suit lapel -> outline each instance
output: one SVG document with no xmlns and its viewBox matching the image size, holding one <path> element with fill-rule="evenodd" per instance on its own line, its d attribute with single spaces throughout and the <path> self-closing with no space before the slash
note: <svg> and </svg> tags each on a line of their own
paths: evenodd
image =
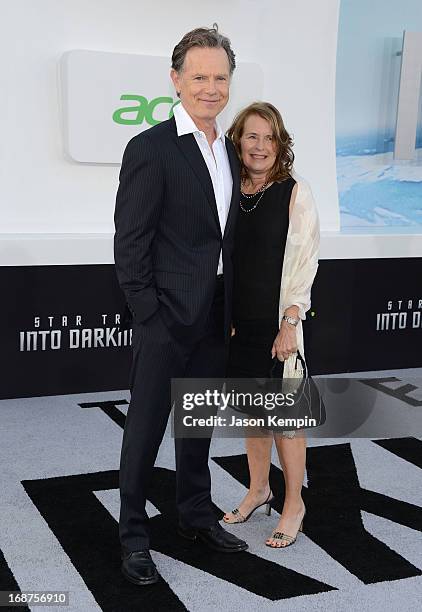
<svg viewBox="0 0 422 612">
<path fill-rule="evenodd" d="M 176 142 L 198 179 L 204 191 L 221 234 L 221 232 L 217 209 L 212 181 L 205 161 L 193 134 L 187 134 L 180 137 L 176 135 Z"/>
<path fill-rule="evenodd" d="M 240 166 L 238 158 L 232 142 L 227 137 L 225 138 L 227 152 L 232 175 L 233 184 L 231 200 L 230 206 L 226 223 L 224 234 L 225 236 L 229 231 L 231 226 L 236 215 L 240 193 Z"/>
</svg>

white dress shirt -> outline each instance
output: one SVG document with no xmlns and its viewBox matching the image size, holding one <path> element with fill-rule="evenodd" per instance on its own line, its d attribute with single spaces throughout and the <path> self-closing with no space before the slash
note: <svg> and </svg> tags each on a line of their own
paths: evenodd
<svg viewBox="0 0 422 612">
<path fill-rule="evenodd" d="M 212 150 L 203 131 L 200 131 L 181 103 L 174 108 L 174 117 L 176 122 L 177 132 L 178 136 L 189 134 L 193 134 L 201 152 L 208 169 L 212 182 L 217 208 L 219 221 L 222 235 L 223 236 L 229 210 L 231 200 L 233 184 L 232 176 L 226 147 L 224 134 L 217 120 L 215 126 L 217 136 L 212 145 Z M 222 251 L 220 252 L 217 274 L 223 274 Z"/>
</svg>

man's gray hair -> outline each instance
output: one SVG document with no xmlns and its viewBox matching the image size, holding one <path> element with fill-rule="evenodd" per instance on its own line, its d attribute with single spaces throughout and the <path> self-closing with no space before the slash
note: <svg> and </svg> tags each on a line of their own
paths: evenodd
<svg viewBox="0 0 422 612">
<path fill-rule="evenodd" d="M 179 43 L 174 48 L 172 56 L 172 67 L 176 72 L 180 72 L 183 68 L 186 55 L 189 49 L 194 47 L 213 48 L 224 48 L 228 57 L 230 73 L 231 76 L 236 66 L 235 55 L 231 48 L 230 40 L 218 32 L 218 25 L 214 23 L 212 28 L 197 28 L 185 34 Z"/>
</svg>

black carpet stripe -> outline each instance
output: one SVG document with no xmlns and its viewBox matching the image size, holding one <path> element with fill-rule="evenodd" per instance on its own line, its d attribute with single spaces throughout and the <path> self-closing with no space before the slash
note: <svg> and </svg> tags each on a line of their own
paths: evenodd
<svg viewBox="0 0 422 612">
<path fill-rule="evenodd" d="M 410 406 L 417 407 L 422 406 L 422 401 L 408 395 L 419 388 L 413 384 L 405 383 L 400 387 L 392 389 L 384 385 L 384 383 L 399 382 L 402 380 L 394 376 L 389 377 L 369 379 L 364 379 L 359 382 L 371 387 L 384 394 L 399 400 Z"/>
<path fill-rule="evenodd" d="M 94 490 L 118 489 L 118 471 L 108 471 L 99 473 L 45 479 L 21 482 L 26 491 L 46 521 L 94 597 L 101 609 L 106 612 L 130 612 L 134 610 L 179 612 L 187 609 L 163 579 L 156 585 L 139 587 L 126 581 L 120 571 L 120 548 L 117 523 L 94 494 Z M 72 594 L 70 592 L 70 607 Z"/>
<path fill-rule="evenodd" d="M 128 405 L 129 402 L 125 399 L 121 400 L 116 400 L 96 402 L 91 402 L 81 403 L 78 405 L 82 408 L 99 408 L 113 421 L 123 429 L 125 424 L 126 416 L 116 407 L 119 405 Z"/>
<path fill-rule="evenodd" d="M 407 437 L 408 438 L 403 438 L 379 440 L 374 441 L 376 444 L 401 458 L 422 469 L 422 441 L 415 438 Z"/>
<path fill-rule="evenodd" d="M 273 601 L 302 595 L 307 595 L 336 590 L 331 586 L 323 583 L 247 552 L 234 555 L 218 553 L 211 551 L 199 543 L 190 543 L 175 534 L 175 527 L 177 519 L 174 502 L 175 496 L 175 473 L 171 470 L 160 468 L 155 468 L 154 483 L 149 492 L 148 498 L 161 511 L 162 515 L 154 517 L 151 521 L 152 540 L 154 549 L 167 555 L 265 598 Z M 177 545 L 168 546 L 172 541 Z M 219 509 L 219 515 L 224 514 Z"/>
<path fill-rule="evenodd" d="M 352 452 L 349 444 L 333 445 L 307 448 L 307 460 L 308 488 L 303 488 L 302 493 L 307 511 L 304 523 L 304 532 L 320 547 L 363 582 L 367 584 L 422 575 L 420 570 L 365 530 L 361 515 L 361 509 L 417 529 L 421 529 L 422 509 L 386 496 L 362 489 L 359 484 Z M 213 457 L 214 461 L 245 486 L 249 487 L 249 475 L 246 455 L 224 457 Z M 270 485 L 277 499 L 274 506 L 281 513 L 284 497 L 284 479 L 280 469 L 272 465 L 270 472 Z"/>
<path fill-rule="evenodd" d="M 2 551 L 0 549 L 0 591 L 20 591 L 19 586 L 12 572 L 7 563 Z M 2 612 L 9 612 L 18 610 L 24 612 L 29 612 L 29 608 L 25 605 L 23 605 L 18 607 L 14 606 L 1 606 Z"/>
<path fill-rule="evenodd" d="M 120 574 L 119 547 L 117 525 L 109 513 L 94 495 L 92 491 L 118 488 L 118 471 L 71 476 L 22 482 L 25 489 L 53 531 L 102 609 L 108 611 L 123 610 L 128 611 L 130 606 L 143 605 L 138 609 L 156 610 L 184 610 L 184 606 L 164 581 L 151 587 L 135 587 L 126 582 Z M 162 513 L 150 520 L 152 549 L 162 553 L 266 598 L 272 600 L 333 590 L 334 588 L 246 552 L 233 555 L 214 553 L 199 543 L 190 543 L 176 534 L 175 485 L 175 472 L 161 468 L 155 468 L 148 498 Z"/>
<path fill-rule="evenodd" d="M 388 497 L 379 493 L 362 489 L 361 502 L 362 510 L 369 512 L 415 530 L 422 532 L 422 508 L 412 504 L 403 501 Z"/>
</svg>

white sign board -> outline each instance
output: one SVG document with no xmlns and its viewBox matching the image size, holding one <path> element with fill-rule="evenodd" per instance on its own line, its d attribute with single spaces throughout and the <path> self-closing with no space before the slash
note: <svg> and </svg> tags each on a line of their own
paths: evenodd
<svg viewBox="0 0 422 612">
<path fill-rule="evenodd" d="M 178 100 L 169 76 L 171 63 L 170 58 L 83 50 L 74 50 L 64 54 L 61 61 L 61 89 L 65 153 L 75 162 L 91 163 L 120 164 L 124 148 L 131 137 L 155 124 L 172 116 L 172 109 Z M 263 88 L 263 72 L 256 63 L 240 63 L 236 68 L 232 80 L 229 103 L 219 118 L 224 129 L 228 128 L 236 112 L 251 102 L 261 99 Z"/>
</svg>

